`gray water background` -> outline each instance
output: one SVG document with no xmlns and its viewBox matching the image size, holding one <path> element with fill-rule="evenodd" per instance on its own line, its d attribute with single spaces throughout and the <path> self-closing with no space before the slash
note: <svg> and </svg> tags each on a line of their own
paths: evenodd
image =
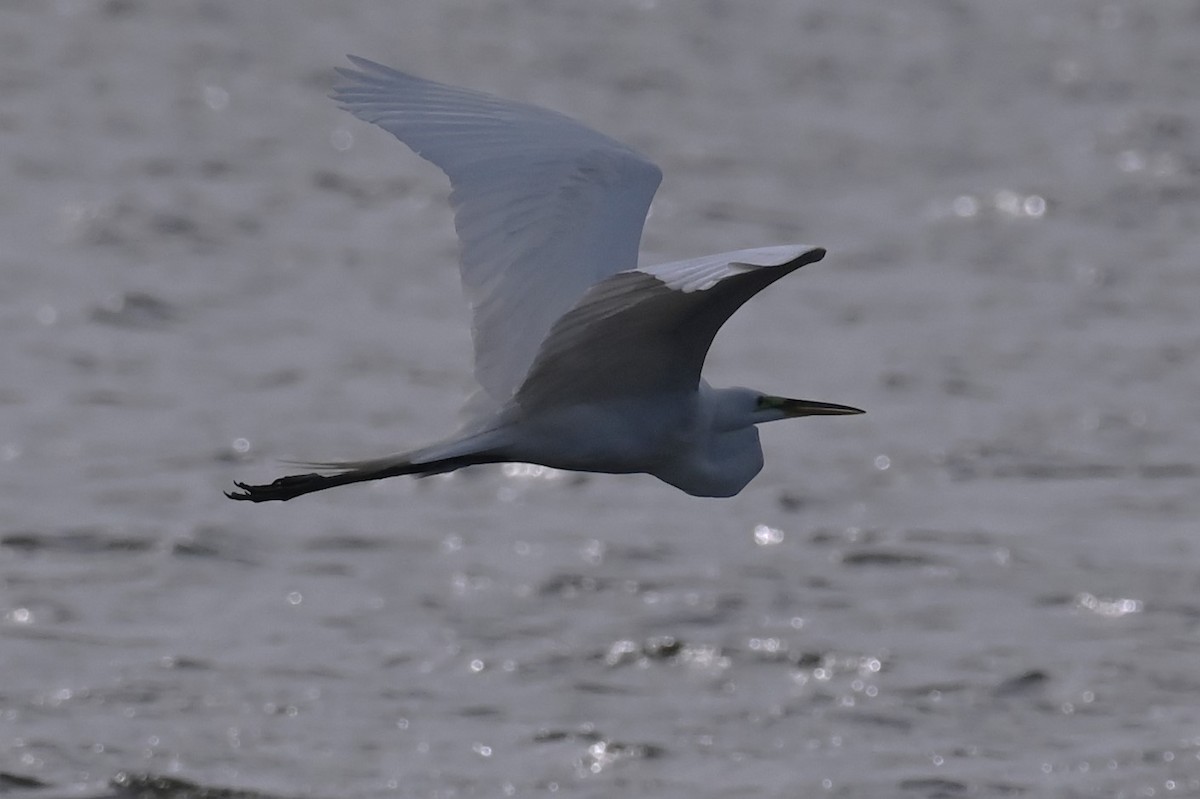
<svg viewBox="0 0 1200 799">
<path fill-rule="evenodd" d="M 278 796 L 1129 797 L 1200 796 L 1200 4 L 1189 0 L 621 1 L 203 2 L 8 0 L 0 8 L 0 790 L 22 796 L 219 796 L 232 789 Z M 867 416 L 767 425 L 765 471 L 734 500 L 695 500 L 651 479 L 492 468 L 421 481 L 397 479 L 259 507 L 224 500 L 233 480 L 266 481 L 282 473 L 277 458 L 369 457 L 424 443 L 450 430 L 469 384 L 470 349 L 444 178 L 385 134 L 342 113 L 325 97 L 346 52 L 561 110 L 643 150 L 667 172 L 643 240 L 646 262 L 795 240 L 827 247 L 831 255 L 756 297 L 723 331 L 709 361 L 709 380 L 865 407 Z"/>
</svg>

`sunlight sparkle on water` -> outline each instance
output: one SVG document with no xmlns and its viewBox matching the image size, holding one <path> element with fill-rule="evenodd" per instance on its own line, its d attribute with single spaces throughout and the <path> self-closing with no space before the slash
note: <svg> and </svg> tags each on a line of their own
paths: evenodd
<svg viewBox="0 0 1200 799">
<path fill-rule="evenodd" d="M 939 201 L 933 205 L 933 215 L 938 218 L 952 217 L 965 220 L 978 218 L 989 212 L 1012 218 L 1039 219 L 1044 217 L 1048 209 L 1048 204 L 1044 196 L 1036 193 L 1025 194 L 1009 189 L 1001 189 L 994 192 L 987 200 L 972 194 L 958 195 L 948 202 Z"/>
<path fill-rule="evenodd" d="M 782 530 L 762 524 L 758 524 L 754 529 L 754 539 L 756 544 L 760 546 L 768 546 L 781 544 L 786 536 Z"/>
<path fill-rule="evenodd" d="M 552 468 L 534 464 L 520 463 L 505 463 L 502 467 L 502 472 L 505 477 L 531 479 L 543 479 L 547 480 L 558 479 L 561 475 L 560 471 Z"/>
<path fill-rule="evenodd" d="M 223 88 L 215 85 L 209 85 L 204 87 L 203 91 L 204 101 L 209 108 L 215 111 L 219 111 L 223 110 L 228 106 L 230 97 L 229 92 Z"/>
<path fill-rule="evenodd" d="M 1129 598 L 1105 599 L 1099 598 L 1087 592 L 1076 595 L 1076 605 L 1081 608 L 1092 611 L 1098 615 L 1110 618 L 1116 618 L 1131 614 L 1140 613 L 1143 609 L 1143 604 L 1141 600 Z"/>
<path fill-rule="evenodd" d="M 353 133 L 349 130 L 339 127 L 332 132 L 330 136 L 330 143 L 333 148 L 338 151 L 346 151 L 350 149 L 354 146 L 355 141 Z"/>
</svg>

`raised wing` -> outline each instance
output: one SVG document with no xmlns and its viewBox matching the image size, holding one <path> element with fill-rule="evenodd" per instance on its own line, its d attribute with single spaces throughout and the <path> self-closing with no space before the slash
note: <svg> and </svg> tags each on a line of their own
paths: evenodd
<svg viewBox="0 0 1200 799">
<path fill-rule="evenodd" d="M 509 400 L 521 383 L 551 326 L 592 286 L 616 272 L 636 268 L 638 247 L 646 214 L 662 176 L 659 168 L 628 147 L 553 111 L 421 79 L 351 55 L 358 70 L 338 69 L 343 80 L 335 89 L 334 98 L 353 115 L 382 127 L 446 173 L 452 185 L 451 201 L 461 248 L 462 285 L 472 308 L 476 379 L 496 404 Z"/>
<path fill-rule="evenodd" d="M 743 250 L 622 272 L 597 284 L 553 326 L 516 398 L 527 412 L 539 408 L 626 396 L 696 390 L 703 363 L 717 331 L 740 306 L 765 287 L 806 264 L 821 260 L 826 252 L 821 248 L 794 245 Z"/>
</svg>

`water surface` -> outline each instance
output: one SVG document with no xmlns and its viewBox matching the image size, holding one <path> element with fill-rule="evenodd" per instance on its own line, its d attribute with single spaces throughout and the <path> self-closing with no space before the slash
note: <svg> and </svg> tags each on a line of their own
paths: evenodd
<svg viewBox="0 0 1200 799">
<path fill-rule="evenodd" d="M 57 1 L 8 3 L 0 12 L 0 126 L 5 190 L 0 195 L 0 791 L 20 796 L 183 796 L 1140 797 L 1200 794 L 1200 459 L 1200 95 L 1200 17 L 1193 2 L 753 2 L 232 2 Z M 271 480 L 279 458 L 366 457 L 424 443 L 448 431 L 469 384 L 469 336 L 455 271 L 456 246 L 441 174 L 326 99 L 334 68 L 350 51 L 432 77 L 551 106 L 641 148 L 667 172 L 643 241 L 648 262 L 794 240 L 828 247 L 830 255 L 756 298 L 723 332 L 710 359 L 710 380 L 867 408 L 867 416 L 767 426 L 765 471 L 737 499 L 698 501 L 646 477 L 582 477 L 511 467 L 342 489 L 280 505 L 248 506 L 223 499 L 233 480 Z"/>
</svg>

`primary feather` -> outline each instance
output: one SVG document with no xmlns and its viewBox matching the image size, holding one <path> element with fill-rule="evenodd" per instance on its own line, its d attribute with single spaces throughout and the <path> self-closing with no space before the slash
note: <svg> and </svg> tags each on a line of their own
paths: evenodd
<svg viewBox="0 0 1200 799">
<path fill-rule="evenodd" d="M 418 78 L 359 57 L 350 57 L 358 70 L 338 69 L 341 78 L 333 97 L 349 112 L 388 131 L 448 175 L 460 248 L 462 283 L 472 308 L 476 379 L 496 406 L 512 398 L 550 327 L 590 287 L 609 275 L 635 267 L 644 219 L 662 177 L 661 170 L 631 148 L 556 112 Z"/>
<path fill-rule="evenodd" d="M 738 308 L 759 291 L 803 265 L 822 259 L 824 249 L 796 245 L 751 249 L 620 272 L 593 286 L 551 329 L 515 399 L 528 414 L 549 406 L 597 401 L 620 396 L 644 396 L 695 391 L 700 380 L 703 363 L 717 331 Z"/>
</svg>

